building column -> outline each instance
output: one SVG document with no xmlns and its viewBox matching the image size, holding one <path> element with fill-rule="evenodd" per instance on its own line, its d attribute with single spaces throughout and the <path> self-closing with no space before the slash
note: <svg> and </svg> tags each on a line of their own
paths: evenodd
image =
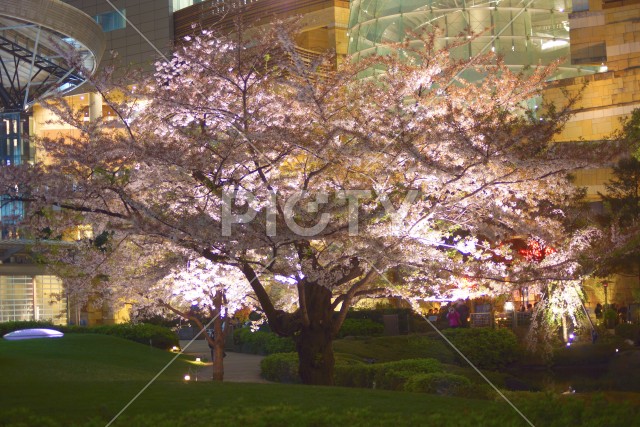
<svg viewBox="0 0 640 427">
<path fill-rule="evenodd" d="M 103 101 L 101 93 L 89 93 L 89 120 L 92 122 L 102 117 L 102 101 Z"/>
<path fill-rule="evenodd" d="M 37 298 L 36 277 L 32 275 L 31 279 L 32 285 L 32 293 L 33 315 L 33 320 L 38 321 L 39 319 L 38 299 Z"/>
</svg>

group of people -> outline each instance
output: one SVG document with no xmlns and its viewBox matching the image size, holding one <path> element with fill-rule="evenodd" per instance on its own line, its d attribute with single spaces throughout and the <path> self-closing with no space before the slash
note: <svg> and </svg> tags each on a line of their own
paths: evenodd
<svg viewBox="0 0 640 427">
<path fill-rule="evenodd" d="M 525 312 L 532 313 L 534 308 L 532 304 L 530 303 L 528 303 L 525 308 L 525 304 L 521 304 L 519 312 Z"/>
<path fill-rule="evenodd" d="M 628 315 L 629 313 L 628 307 L 626 305 L 622 305 L 619 307 L 614 303 L 608 306 L 608 309 L 612 310 L 612 311 L 617 313 L 617 317 L 616 322 L 619 323 L 624 323 L 630 320 Z M 597 303 L 594 312 L 597 320 L 603 319 L 604 309 L 603 305 L 601 303 Z"/>
<path fill-rule="evenodd" d="M 470 309 L 464 301 L 461 300 L 454 304 L 450 304 L 448 311 L 446 315 L 448 321 L 449 327 L 453 328 L 464 327 L 469 327 L 469 321 Z"/>
<path fill-rule="evenodd" d="M 443 321 L 448 321 L 449 327 L 455 328 L 460 327 L 468 327 L 470 324 L 470 309 L 463 299 L 456 302 L 453 302 L 448 305 L 443 305 L 438 309 L 429 309 L 428 314 L 427 314 L 430 321 L 435 321 L 439 319 Z"/>
</svg>

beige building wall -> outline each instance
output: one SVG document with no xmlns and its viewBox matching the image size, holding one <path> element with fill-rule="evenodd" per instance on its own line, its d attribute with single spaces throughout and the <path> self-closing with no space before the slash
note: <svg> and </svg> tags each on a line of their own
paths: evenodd
<svg viewBox="0 0 640 427">
<path fill-rule="evenodd" d="M 183 37 L 192 34 L 194 26 L 198 28 L 214 28 L 224 32 L 232 32 L 235 28 L 234 20 L 241 15 L 245 26 L 256 28 L 265 25 L 270 25 L 275 18 L 283 19 L 300 16 L 301 31 L 296 41 L 299 48 L 310 51 L 310 54 L 333 50 L 337 52 L 339 58 L 343 58 L 347 54 L 348 46 L 347 34 L 349 14 L 349 0 L 301 0 L 297 1 L 283 0 L 263 0 L 251 2 L 222 12 L 218 1 L 213 0 L 199 3 L 176 12 L 174 16 L 174 25 L 176 42 L 180 42 Z"/>
<path fill-rule="evenodd" d="M 585 88 L 581 99 L 575 107 L 575 115 L 562 134 L 557 139 L 561 141 L 590 140 L 607 139 L 614 132 L 620 129 L 620 119 L 627 116 L 633 109 L 640 107 L 640 31 L 640 0 L 606 1 L 590 0 L 586 10 L 570 13 L 571 60 L 573 64 L 596 66 L 600 67 L 601 73 L 556 81 L 545 94 L 545 99 L 561 105 L 565 100 L 562 89 L 574 94 Z"/>
<path fill-rule="evenodd" d="M 101 65 L 114 64 L 120 67 L 137 67 L 150 68 L 154 62 L 161 57 L 156 48 L 166 56 L 171 50 L 173 38 L 172 0 L 110 0 L 117 9 L 125 11 L 126 18 L 130 21 L 125 28 L 106 32 L 107 47 Z M 93 17 L 103 13 L 115 11 L 108 2 L 101 0 L 64 0 L 68 3 Z M 118 56 L 113 63 L 110 58 L 110 51 L 117 52 Z M 149 39 L 148 43 L 144 38 Z"/>
<path fill-rule="evenodd" d="M 594 141 L 610 139 L 621 127 L 621 119 L 625 118 L 635 109 L 640 107 L 640 32 L 640 0 L 608 1 L 596 0 L 574 1 L 574 12 L 570 14 L 571 61 L 575 64 L 599 67 L 600 73 L 553 82 L 544 94 L 544 99 L 557 105 L 564 105 L 567 101 L 564 90 L 573 95 L 582 91 L 582 96 L 573 109 L 574 115 L 557 139 L 559 141 Z M 598 192 L 605 192 L 604 184 L 611 178 L 609 169 L 594 169 L 580 172 L 576 175 L 576 184 L 587 188 L 587 199 L 593 201 L 599 200 Z"/>
</svg>

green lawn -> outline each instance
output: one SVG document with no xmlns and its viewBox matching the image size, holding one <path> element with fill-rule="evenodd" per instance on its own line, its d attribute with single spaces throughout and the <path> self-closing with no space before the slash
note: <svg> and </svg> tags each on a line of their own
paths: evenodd
<svg viewBox="0 0 640 427">
<path fill-rule="evenodd" d="M 186 383 L 180 379 L 192 365 L 186 358 L 180 358 L 127 409 L 114 425 L 119 426 L 161 427 L 236 426 L 387 426 L 525 426 L 524 421 L 508 406 L 502 402 L 452 398 L 424 394 L 330 387 L 316 387 L 274 384 L 246 384 L 199 382 Z M 8 342 L 0 339 L 0 426 L 104 426 L 172 358 L 173 354 L 113 337 L 89 334 L 69 334 L 61 339 Z M 607 423 L 593 414 L 602 414 L 608 420 L 633 425 L 639 414 L 632 407 L 608 413 L 598 405 L 569 407 L 579 402 L 577 398 L 562 399 L 537 394 L 512 395 L 514 399 L 538 426 L 591 425 L 620 425 Z M 614 405 L 606 405 L 611 412 Z"/>
<path fill-rule="evenodd" d="M 503 404 L 491 402 L 448 398 L 419 394 L 323 387 L 311 387 L 275 384 L 244 384 L 200 382 L 185 383 L 181 378 L 192 365 L 184 358 L 180 358 L 151 386 L 142 394 L 115 425 L 127 426 L 136 425 L 179 425 L 181 416 L 185 425 L 199 425 L 192 417 L 208 421 L 204 425 L 229 425 L 229 419 L 259 425 L 327 425 L 348 420 L 354 425 L 407 425 L 428 419 L 445 419 L 454 414 L 467 414 L 468 419 L 490 417 L 514 425 L 519 425 L 516 415 Z M 40 417 L 47 417 L 62 425 L 80 424 L 103 425 L 114 415 L 172 358 L 173 354 L 113 337 L 89 334 L 67 334 L 64 338 L 44 340 L 0 341 L 0 426 L 35 418 L 23 425 L 47 424 Z M 25 412 L 17 412 L 16 408 L 25 408 Z M 194 415 L 199 409 L 205 412 Z M 340 418 L 332 421 L 331 416 Z"/>
</svg>

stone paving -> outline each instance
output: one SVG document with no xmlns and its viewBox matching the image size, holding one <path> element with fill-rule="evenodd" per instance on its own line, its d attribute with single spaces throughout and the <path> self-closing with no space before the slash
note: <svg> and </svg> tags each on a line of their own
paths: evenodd
<svg viewBox="0 0 640 427">
<path fill-rule="evenodd" d="M 235 382 L 269 383 L 260 376 L 260 361 L 264 358 L 262 356 L 232 352 L 227 351 L 224 361 L 224 381 Z M 209 362 L 198 371 L 198 381 L 210 381 L 212 377 L 212 365 L 210 361 L 211 356 L 210 350 L 205 340 L 195 340 L 183 353 L 199 357 Z M 188 340 L 180 340 L 180 347 L 184 349 L 189 342 Z"/>
</svg>

